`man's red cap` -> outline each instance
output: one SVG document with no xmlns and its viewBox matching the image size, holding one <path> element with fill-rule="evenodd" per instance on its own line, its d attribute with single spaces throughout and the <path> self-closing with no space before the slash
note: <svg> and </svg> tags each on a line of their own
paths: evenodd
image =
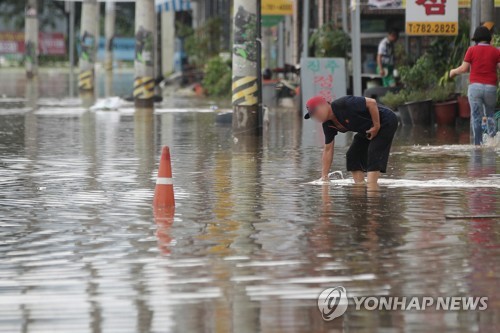
<svg viewBox="0 0 500 333">
<path fill-rule="evenodd" d="M 308 112 L 305 114 L 304 119 L 309 119 L 311 115 L 315 110 L 316 107 L 326 102 L 325 98 L 321 96 L 317 95 L 309 99 L 306 103 L 306 107 Z"/>
</svg>

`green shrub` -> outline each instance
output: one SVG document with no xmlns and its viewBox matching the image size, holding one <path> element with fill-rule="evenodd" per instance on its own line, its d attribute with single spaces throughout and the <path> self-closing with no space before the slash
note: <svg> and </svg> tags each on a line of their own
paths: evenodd
<svg viewBox="0 0 500 333">
<path fill-rule="evenodd" d="M 448 84 L 444 86 L 438 86 L 434 87 L 430 93 L 430 96 L 435 103 L 438 103 L 448 101 L 454 99 L 455 95 L 454 89 L 454 85 L 452 84 Z"/>
<path fill-rule="evenodd" d="M 437 83 L 437 79 L 436 72 L 433 66 L 433 63 L 430 57 L 426 54 L 417 59 L 416 63 L 412 66 L 402 66 L 399 71 L 400 71 L 401 81 L 404 85 L 409 91 L 413 91 L 417 90 L 424 91 L 432 88 Z"/>
<path fill-rule="evenodd" d="M 202 83 L 207 95 L 214 97 L 226 97 L 231 94 L 232 76 L 232 71 L 231 66 L 220 57 L 218 56 L 209 59 L 205 67 L 204 74 L 204 78 Z"/>
<path fill-rule="evenodd" d="M 311 35 L 309 46 L 313 48 L 313 53 L 315 57 L 346 57 L 347 51 L 350 50 L 350 37 L 343 30 L 335 28 L 334 24 L 330 22 L 331 23 L 325 24 Z"/>
<path fill-rule="evenodd" d="M 392 110 L 396 110 L 398 107 L 406 102 L 406 97 L 404 93 L 405 92 L 392 93 L 394 92 L 388 92 L 387 94 L 382 97 L 381 97 L 380 101 L 385 105 L 392 109 Z"/>
<path fill-rule="evenodd" d="M 423 101 L 431 99 L 429 92 L 428 92 L 424 90 L 415 90 L 411 91 L 407 91 L 404 93 L 405 99 L 407 103 Z"/>
</svg>

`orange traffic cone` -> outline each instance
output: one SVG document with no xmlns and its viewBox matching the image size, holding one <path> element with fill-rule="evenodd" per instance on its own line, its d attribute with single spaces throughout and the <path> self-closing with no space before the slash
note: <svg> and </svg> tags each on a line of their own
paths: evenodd
<svg viewBox="0 0 500 333">
<path fill-rule="evenodd" d="M 174 219 L 175 207 L 158 207 L 154 206 L 154 214 L 155 222 L 157 226 L 156 234 L 158 246 L 162 254 L 166 255 L 170 254 L 173 239 L 171 235 L 171 228 Z"/>
<path fill-rule="evenodd" d="M 153 203 L 155 210 L 159 208 L 172 208 L 175 206 L 173 186 L 171 164 L 170 151 L 168 146 L 163 146 L 158 173 L 155 190 L 154 198 Z"/>
</svg>

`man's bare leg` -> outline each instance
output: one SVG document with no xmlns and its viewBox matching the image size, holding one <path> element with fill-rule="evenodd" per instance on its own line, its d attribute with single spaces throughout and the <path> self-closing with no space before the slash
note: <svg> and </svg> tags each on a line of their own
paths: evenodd
<svg viewBox="0 0 500 333">
<path fill-rule="evenodd" d="M 352 171 L 352 175 L 355 183 L 358 184 L 364 184 L 365 182 L 364 176 L 364 172 L 362 171 Z"/>
<path fill-rule="evenodd" d="M 372 183 L 377 184 L 380 176 L 380 171 L 371 171 L 367 173 L 367 181 L 369 184 Z"/>
<path fill-rule="evenodd" d="M 376 183 L 372 183 L 368 182 L 366 188 L 367 186 L 367 196 L 370 197 L 375 197 L 379 196 L 380 192 L 379 191 L 380 189 L 378 184 Z"/>
</svg>

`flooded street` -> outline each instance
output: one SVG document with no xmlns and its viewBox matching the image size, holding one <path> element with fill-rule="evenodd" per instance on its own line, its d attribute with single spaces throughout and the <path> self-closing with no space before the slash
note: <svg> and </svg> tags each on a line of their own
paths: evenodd
<svg viewBox="0 0 500 333">
<path fill-rule="evenodd" d="M 329 186 L 310 183 L 319 178 L 323 137 L 320 126 L 303 121 L 296 110 L 272 110 L 269 127 L 262 138 L 233 140 L 231 124 L 218 124 L 210 101 L 166 100 L 154 110 L 134 110 L 131 103 L 115 111 L 86 111 L 76 98 L 63 98 L 66 93 L 40 94 L 35 112 L 27 108 L 0 108 L 0 332 L 123 332 L 497 332 L 500 325 L 500 175 L 500 149 L 469 147 L 469 136 L 463 128 L 451 129 L 398 128 L 388 170 L 378 190 L 371 190 L 340 181 Z M 322 289 L 343 285 L 351 296 L 488 296 L 487 311 L 354 311 L 350 306 L 345 315 L 330 322 L 323 321 L 316 302 Z M 176 206 L 173 223 L 154 219 L 152 205 L 159 155 L 164 144 L 171 149 Z M 345 156 L 351 136 L 340 136 L 336 143 L 333 170 L 345 170 Z"/>
</svg>

